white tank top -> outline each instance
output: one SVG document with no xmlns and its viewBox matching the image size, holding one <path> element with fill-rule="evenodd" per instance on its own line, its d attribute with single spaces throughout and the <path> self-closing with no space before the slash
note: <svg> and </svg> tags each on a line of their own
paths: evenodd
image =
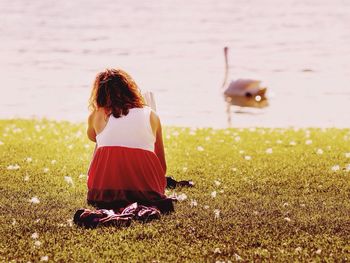
<svg viewBox="0 0 350 263">
<path fill-rule="evenodd" d="M 130 109 L 128 115 L 116 118 L 111 114 L 109 118 L 105 127 L 96 137 L 97 147 L 110 146 L 119 146 L 133 148 L 137 148 L 146 150 L 154 152 L 155 137 L 152 131 L 150 120 L 151 108 L 147 107 L 142 108 L 134 108 Z"/>
</svg>

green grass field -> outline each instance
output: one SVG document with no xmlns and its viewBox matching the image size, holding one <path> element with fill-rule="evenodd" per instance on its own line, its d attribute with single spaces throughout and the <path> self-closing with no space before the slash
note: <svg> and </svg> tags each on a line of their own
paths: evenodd
<svg viewBox="0 0 350 263">
<path fill-rule="evenodd" d="M 47 261 L 96 262 L 209 262 L 264 261 L 284 262 L 289 261 L 350 261 L 350 129 L 235 129 L 217 130 L 164 127 L 164 135 L 168 165 L 168 174 L 177 179 L 193 179 L 196 187 L 171 190 L 168 194 L 182 195 L 185 200 L 176 203 L 175 212 L 164 216 L 159 220 L 144 224 L 135 222 L 128 228 L 100 228 L 89 230 L 75 227 L 70 219 L 78 208 L 86 207 L 86 174 L 94 145 L 85 137 L 85 125 L 43 120 L 1 120 L 0 125 L 0 203 L 1 207 L 0 222 L 0 260 L 6 262 L 10 261 L 27 262 Z"/>
</svg>

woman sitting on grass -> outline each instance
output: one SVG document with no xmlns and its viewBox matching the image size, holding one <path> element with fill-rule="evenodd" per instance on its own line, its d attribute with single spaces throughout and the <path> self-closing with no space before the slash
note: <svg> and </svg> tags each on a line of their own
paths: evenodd
<svg viewBox="0 0 350 263">
<path fill-rule="evenodd" d="M 87 197 L 88 203 L 99 208 L 117 209 L 123 208 L 132 203 L 137 202 L 144 205 L 153 206 L 164 212 L 173 210 L 172 202 L 164 194 L 166 183 L 166 164 L 163 144 L 161 123 L 156 113 L 146 106 L 139 90 L 133 79 L 125 71 L 118 69 L 107 69 L 97 75 L 93 87 L 90 102 L 91 113 L 88 119 L 88 128 L 87 133 L 90 140 L 96 142 L 96 149 L 88 173 L 88 193 Z"/>
</svg>

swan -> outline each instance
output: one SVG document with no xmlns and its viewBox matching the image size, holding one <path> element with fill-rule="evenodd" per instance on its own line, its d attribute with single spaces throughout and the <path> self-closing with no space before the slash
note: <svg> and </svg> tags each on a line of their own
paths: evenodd
<svg viewBox="0 0 350 263">
<path fill-rule="evenodd" d="M 239 79 L 228 82 L 229 71 L 228 52 L 228 47 L 224 47 L 225 67 L 225 71 L 224 80 L 222 86 L 224 98 L 227 104 L 227 116 L 228 124 L 231 125 L 231 106 L 236 105 L 242 107 L 265 108 L 268 104 L 266 95 L 267 88 L 261 86 L 261 81 L 257 80 L 249 79 Z"/>
</svg>

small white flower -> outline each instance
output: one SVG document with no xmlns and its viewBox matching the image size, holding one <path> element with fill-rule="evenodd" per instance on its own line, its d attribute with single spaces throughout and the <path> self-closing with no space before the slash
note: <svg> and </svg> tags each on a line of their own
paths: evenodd
<svg viewBox="0 0 350 263">
<path fill-rule="evenodd" d="M 34 232 L 31 236 L 32 239 L 38 239 L 39 238 L 39 234 L 36 232 Z"/>
<path fill-rule="evenodd" d="M 233 167 L 232 170 L 234 172 L 238 171 L 237 170 L 237 168 Z"/>
<path fill-rule="evenodd" d="M 89 144 L 85 144 L 84 147 L 86 149 L 90 148 L 90 145 Z"/>
<path fill-rule="evenodd" d="M 237 142 L 239 142 L 241 140 L 240 136 L 236 136 L 234 140 Z"/>
<path fill-rule="evenodd" d="M 242 257 L 235 253 L 234 256 L 235 260 L 238 261 L 244 260 L 242 258 Z"/>
<path fill-rule="evenodd" d="M 248 161 L 252 159 L 252 157 L 250 156 L 246 156 L 244 157 L 246 161 L 247 159 Z"/>
<path fill-rule="evenodd" d="M 40 203 L 40 199 L 39 201 L 38 197 L 34 196 L 35 197 L 32 197 L 29 201 L 34 204 L 39 204 Z"/>
<path fill-rule="evenodd" d="M 5 144 L 1 141 L 0 140 L 0 145 L 4 145 Z"/>
<path fill-rule="evenodd" d="M 39 223 L 40 222 L 40 218 L 38 219 L 37 219 L 33 222 L 35 223 Z"/>
<path fill-rule="evenodd" d="M 288 222 L 291 222 L 291 219 L 289 217 L 285 217 L 284 220 Z"/>
<path fill-rule="evenodd" d="M 335 165 L 330 169 L 333 171 L 337 171 L 341 168 L 340 167 L 339 165 Z"/>
<path fill-rule="evenodd" d="M 73 145 L 71 145 L 73 144 L 69 145 L 66 147 L 70 150 L 73 149 Z"/>
<path fill-rule="evenodd" d="M 220 254 L 221 252 L 220 248 L 215 248 L 214 253 L 216 254 Z"/>
<path fill-rule="evenodd" d="M 32 158 L 31 157 L 27 157 L 26 160 L 27 164 L 28 163 L 32 162 Z"/>
<path fill-rule="evenodd" d="M 183 193 L 182 193 L 176 197 L 178 201 L 181 201 L 179 202 L 186 200 L 187 199 L 187 195 Z"/>
<path fill-rule="evenodd" d="M 44 173 L 48 173 L 49 172 L 49 168 L 45 167 L 43 170 Z"/>
<path fill-rule="evenodd" d="M 14 219 L 12 219 L 12 223 L 11 223 L 13 226 L 17 224 L 17 221 Z"/>
<path fill-rule="evenodd" d="M 303 203 L 299 205 L 302 207 L 306 207 L 307 206 Z"/>
<path fill-rule="evenodd" d="M 290 205 L 288 204 L 290 203 L 286 202 L 284 204 L 283 202 L 283 207 L 286 207 Z"/>
<path fill-rule="evenodd" d="M 319 248 L 319 249 L 316 250 L 318 251 L 314 252 L 319 255 L 320 255 L 322 251 L 323 250 Z"/>
<path fill-rule="evenodd" d="M 296 144 L 296 142 L 295 141 L 291 141 L 289 144 L 292 146 L 295 146 Z"/>
<path fill-rule="evenodd" d="M 197 132 L 191 131 L 190 130 L 189 135 L 193 136 L 197 134 L 195 133 Z"/>
<path fill-rule="evenodd" d="M 218 209 L 214 209 L 213 213 L 214 211 L 214 218 L 217 219 L 220 217 L 220 210 Z"/>
<path fill-rule="evenodd" d="M 243 154 L 245 151 L 244 150 L 240 150 L 239 153 L 239 154 Z"/>
<path fill-rule="evenodd" d="M 220 193 L 224 193 L 224 190 L 223 189 L 218 192 Z"/>
<path fill-rule="evenodd" d="M 48 261 L 48 256 L 42 256 L 40 259 L 40 261 Z"/>
<path fill-rule="evenodd" d="M 281 140 L 277 140 L 276 143 L 278 144 L 282 144 L 282 141 Z"/>
<path fill-rule="evenodd" d="M 29 176 L 27 175 L 25 175 L 23 180 L 27 182 L 28 180 L 29 182 Z"/>
<path fill-rule="evenodd" d="M 299 253 L 303 250 L 302 249 L 301 247 L 297 247 L 295 250 L 295 252 Z"/>
<path fill-rule="evenodd" d="M 67 219 L 67 226 L 72 227 L 73 225 L 73 220 L 71 219 Z"/>
<path fill-rule="evenodd" d="M 204 205 L 203 208 L 205 209 L 209 209 L 211 207 L 207 205 Z"/>
<path fill-rule="evenodd" d="M 13 133 L 18 133 L 22 132 L 22 129 L 18 128 L 14 128 L 13 131 Z"/>
<path fill-rule="evenodd" d="M 179 132 L 177 131 L 175 131 L 171 134 L 176 137 L 179 136 Z"/>
<path fill-rule="evenodd" d="M 192 198 L 190 205 L 192 207 L 194 207 L 198 205 L 197 201 L 193 199 Z"/>
<path fill-rule="evenodd" d="M 346 171 L 350 171 L 350 165 L 349 163 L 346 167 Z"/>
<path fill-rule="evenodd" d="M 34 245 L 39 247 L 39 245 L 40 247 L 42 243 L 38 240 L 37 239 L 34 243 Z"/>
<path fill-rule="evenodd" d="M 64 179 L 68 184 L 73 185 L 74 185 L 72 178 L 69 176 L 64 176 Z"/>
<path fill-rule="evenodd" d="M 81 137 L 82 133 L 80 130 L 77 132 L 76 131 L 75 137 L 77 138 Z"/>
<path fill-rule="evenodd" d="M 306 140 L 305 144 L 307 145 L 311 145 L 312 144 L 312 140 L 308 139 L 310 140 Z"/>
<path fill-rule="evenodd" d="M 214 181 L 214 182 L 216 186 L 220 186 L 221 182 L 217 180 Z"/>
<path fill-rule="evenodd" d="M 204 139 L 207 141 L 211 140 L 210 139 L 210 137 L 208 136 Z"/>
<path fill-rule="evenodd" d="M 186 167 L 184 167 L 182 168 L 183 172 L 185 172 L 189 169 Z"/>
<path fill-rule="evenodd" d="M 199 151 L 204 151 L 204 148 L 202 146 L 198 146 L 197 149 Z"/>
<path fill-rule="evenodd" d="M 268 148 L 267 150 L 266 148 L 266 153 L 268 154 L 272 154 L 273 153 L 273 149 L 272 148 Z"/>
<path fill-rule="evenodd" d="M 348 153 L 345 153 L 345 157 L 348 158 L 350 158 L 350 152 L 346 152 Z"/>
<path fill-rule="evenodd" d="M 211 197 L 214 198 L 216 197 L 217 193 L 218 192 L 214 191 L 212 192 L 211 193 Z"/>
<path fill-rule="evenodd" d="M 79 177 L 80 179 L 88 177 L 84 174 L 80 174 Z"/>
<path fill-rule="evenodd" d="M 52 160 L 51 163 L 53 165 L 57 163 L 57 161 L 56 160 Z"/>
<path fill-rule="evenodd" d="M 20 166 L 17 164 L 13 165 L 9 165 L 7 168 L 7 170 L 16 170 L 20 169 Z"/>
<path fill-rule="evenodd" d="M 324 153 L 322 149 L 317 149 L 316 153 L 319 155 L 322 155 Z"/>
</svg>

